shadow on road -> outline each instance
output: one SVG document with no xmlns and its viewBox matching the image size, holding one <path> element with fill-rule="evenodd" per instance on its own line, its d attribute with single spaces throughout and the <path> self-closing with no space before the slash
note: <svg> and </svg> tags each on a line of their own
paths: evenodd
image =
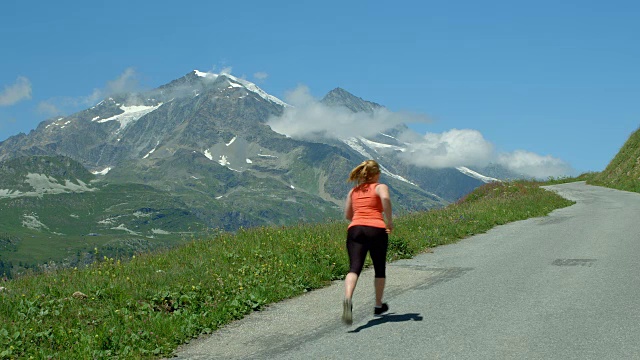
<svg viewBox="0 0 640 360">
<path fill-rule="evenodd" d="M 389 322 L 394 322 L 417 321 L 422 321 L 423 317 L 419 314 L 415 313 L 399 314 L 390 313 L 373 319 L 366 324 L 348 332 L 353 333 L 357 333 L 365 329 L 378 325 Z"/>
</svg>

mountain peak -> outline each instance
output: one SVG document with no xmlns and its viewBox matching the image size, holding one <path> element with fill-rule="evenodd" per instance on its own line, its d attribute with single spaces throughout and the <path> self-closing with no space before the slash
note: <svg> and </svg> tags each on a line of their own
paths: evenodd
<svg viewBox="0 0 640 360">
<path fill-rule="evenodd" d="M 206 78 L 210 78 L 214 79 L 218 77 L 220 75 L 216 74 L 207 72 L 202 72 L 196 69 L 191 73 L 199 77 Z"/>
<path fill-rule="evenodd" d="M 366 112 L 370 113 L 379 108 L 383 107 L 376 103 L 367 101 L 354 95 L 342 88 L 338 87 L 328 92 L 321 101 L 324 104 L 330 106 L 340 106 L 345 107 L 354 112 Z"/>
</svg>

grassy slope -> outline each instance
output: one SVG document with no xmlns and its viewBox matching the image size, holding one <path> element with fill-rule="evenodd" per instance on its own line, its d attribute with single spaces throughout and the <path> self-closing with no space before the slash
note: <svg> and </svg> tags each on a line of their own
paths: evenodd
<svg viewBox="0 0 640 360">
<path fill-rule="evenodd" d="M 594 185 L 604 186 L 617 189 L 635 192 L 640 192 L 640 129 L 633 132 L 621 149 L 610 163 L 605 170 L 595 175 L 588 183 Z"/>
<path fill-rule="evenodd" d="M 199 230 L 197 218 L 183 209 L 187 208 L 165 192 L 161 192 L 147 186 L 131 184 L 132 185 L 109 185 L 107 189 L 93 192 L 59 194 L 55 196 L 27 197 L 12 199 L 0 199 L 0 260 L 17 265 L 21 263 L 32 267 L 50 261 L 61 263 L 66 261 L 83 263 L 85 255 L 94 253 L 94 248 L 98 248 L 102 253 L 112 256 L 119 254 L 127 256 L 142 250 L 148 250 L 183 242 L 183 233 Z M 24 226 L 25 215 L 30 215 L 43 225 L 30 228 Z M 173 233 L 154 233 L 154 229 L 170 229 Z M 139 234 L 133 235 L 124 230 L 116 228 L 121 225 Z M 9 246 L 7 238 L 16 239 Z"/>
<path fill-rule="evenodd" d="M 171 250 L 140 255 L 124 262 L 107 258 L 86 268 L 61 270 L 34 276 L 26 276 L 2 284 L 8 289 L 0 293 L 0 358 L 101 358 L 108 357 L 131 358 L 154 358 L 170 354 L 179 345 L 200 334 L 210 332 L 267 304 L 298 295 L 308 290 L 325 286 L 333 280 L 343 278 L 348 268 L 348 260 L 344 246 L 346 222 L 340 221 L 320 224 L 246 229 L 235 234 L 217 233 Z M 481 187 L 459 202 L 442 209 L 404 215 L 396 219 L 396 229 L 390 238 L 389 260 L 412 256 L 431 247 L 453 242 L 473 234 L 484 232 L 497 225 L 536 216 L 544 216 L 554 209 L 567 206 L 573 203 L 532 183 L 518 182 L 505 184 L 492 184 Z"/>
</svg>

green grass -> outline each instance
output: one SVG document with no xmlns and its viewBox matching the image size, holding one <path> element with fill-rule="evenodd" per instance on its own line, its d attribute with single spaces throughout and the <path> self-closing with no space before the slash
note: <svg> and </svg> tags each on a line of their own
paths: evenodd
<svg viewBox="0 0 640 360">
<path fill-rule="evenodd" d="M 548 178 L 547 180 L 543 182 L 546 185 L 550 185 L 568 183 L 581 181 L 590 182 L 600 174 L 596 172 L 588 172 L 580 175 L 576 177 L 560 177 L 556 178 L 552 177 Z"/>
<path fill-rule="evenodd" d="M 7 289 L 0 293 L 0 359 L 14 359 L 156 358 L 169 355 L 180 345 L 201 334 L 213 332 L 221 326 L 260 309 L 268 304 L 299 295 L 306 291 L 327 286 L 332 280 L 343 279 L 348 269 L 348 259 L 345 249 L 346 222 L 336 221 L 321 224 L 244 229 L 234 234 L 214 233 L 171 250 L 137 255 L 123 262 L 106 258 L 85 268 L 60 270 L 43 274 L 25 276 L 0 284 Z M 403 215 L 395 220 L 396 229 L 390 237 L 389 260 L 411 257 L 432 247 L 453 242 L 471 235 L 484 232 L 497 225 L 533 217 L 544 216 L 554 209 L 569 206 L 571 202 L 543 189 L 533 182 L 491 183 L 479 188 L 457 203 L 442 209 Z"/>
<path fill-rule="evenodd" d="M 187 206 L 177 200 L 167 192 L 162 192 L 145 185 L 128 184 L 130 185 L 105 185 L 100 191 L 51 195 L 39 197 L 25 197 L 0 200 L 0 261 L 14 264 L 13 271 L 17 276 L 27 268 L 33 269 L 45 264 L 60 266 L 64 264 L 83 264 L 96 247 L 106 256 L 131 256 L 136 250 L 161 248 L 183 243 L 183 234 L 202 230 L 204 226 L 194 214 L 186 210 Z M 35 219 L 42 226 L 30 228 L 23 224 L 29 217 Z M 120 224 L 136 233 L 133 234 L 118 228 Z M 166 233 L 154 232 L 154 229 L 166 230 Z M 9 245 L 7 239 L 14 239 Z M 138 244 L 133 248 L 128 244 Z"/>
<path fill-rule="evenodd" d="M 626 142 L 605 169 L 587 183 L 594 185 L 603 186 L 616 189 L 636 192 L 640 192 L 640 128 L 630 135 Z"/>
</svg>

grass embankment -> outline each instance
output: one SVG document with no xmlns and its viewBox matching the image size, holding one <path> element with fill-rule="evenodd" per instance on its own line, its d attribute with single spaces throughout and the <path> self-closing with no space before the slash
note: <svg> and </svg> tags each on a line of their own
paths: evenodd
<svg viewBox="0 0 640 360">
<path fill-rule="evenodd" d="M 84 269 L 68 269 L 45 274 L 22 277 L 2 284 L 8 289 L 0 293 L 0 358 L 40 359 L 133 358 L 154 358 L 170 354 L 177 346 L 202 333 L 209 333 L 226 324 L 264 306 L 329 284 L 331 280 L 342 279 L 349 268 L 345 246 L 346 222 L 334 222 L 317 225 L 247 229 L 234 234 L 217 234 L 170 251 L 140 255 L 122 262 L 106 258 Z M 571 202 L 530 182 L 517 182 L 506 184 L 494 183 L 479 188 L 458 203 L 442 209 L 402 216 L 395 219 L 396 229 L 390 238 L 389 260 L 412 256 L 427 249 L 486 231 L 494 226 L 531 217 L 542 216 L 557 208 L 568 206 Z"/>
<path fill-rule="evenodd" d="M 589 184 L 634 192 L 640 192 L 640 129 L 632 133 L 620 150 L 613 159 L 603 171 L 598 173 L 591 179 L 586 182 Z"/>
</svg>

